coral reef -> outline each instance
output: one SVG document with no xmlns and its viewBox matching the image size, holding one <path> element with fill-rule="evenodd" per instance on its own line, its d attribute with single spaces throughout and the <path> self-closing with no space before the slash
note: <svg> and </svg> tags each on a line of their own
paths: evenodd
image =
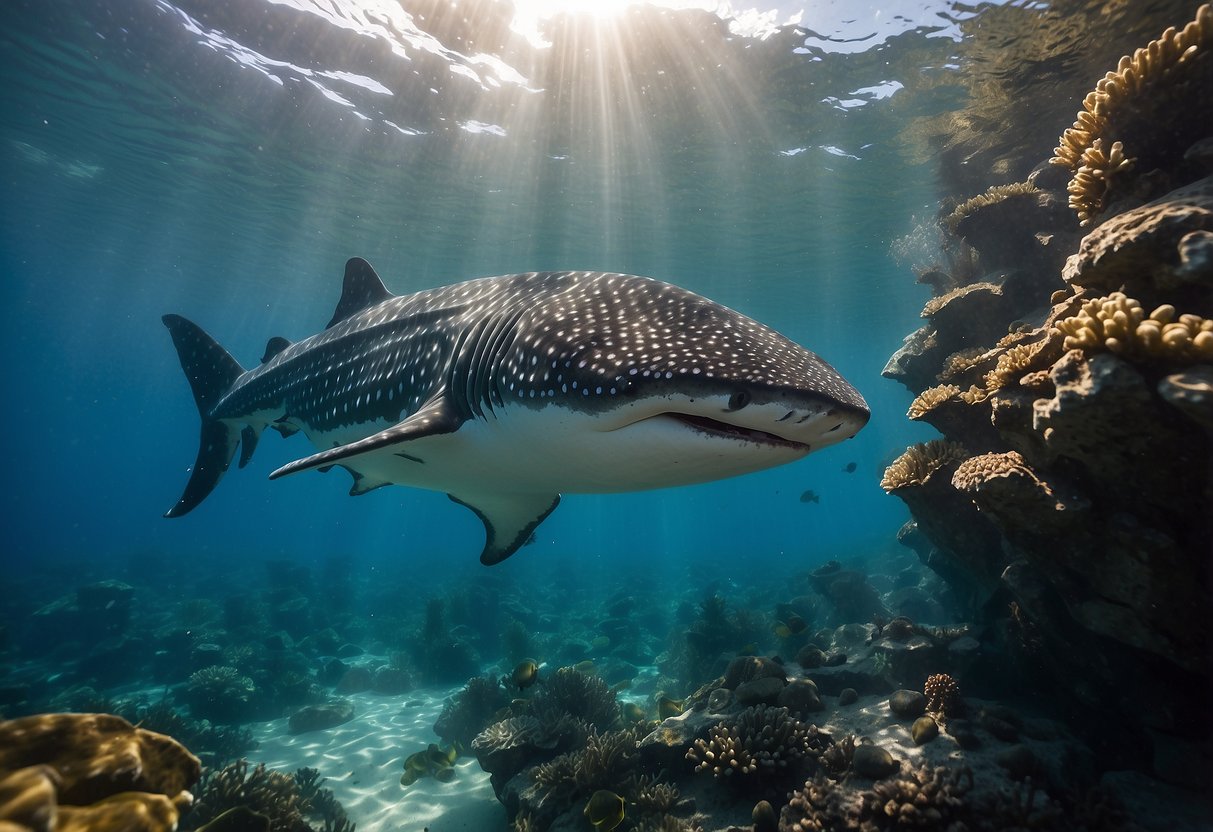
<svg viewBox="0 0 1213 832">
<path fill-rule="evenodd" d="M 1213 617 L 1213 592 L 1207 578 L 1207 554 L 1213 547 L 1211 443 L 1213 372 L 1213 182 L 1208 169 L 1209 108 L 1194 104 L 1213 83 L 1213 7 L 1202 5 L 1189 25 L 1156 37 L 1163 15 L 1181 23 L 1191 12 L 1174 5 L 1147 17 L 1155 39 L 1120 61 L 1086 98 L 1075 126 L 1063 136 L 1052 162 L 1025 177 L 1050 201 L 1065 187 L 1064 167 L 1072 171 L 1068 201 L 1089 233 L 1078 240 L 1072 216 L 1058 216 L 1054 202 L 1033 207 L 1032 230 L 1051 250 L 1046 257 L 1026 239 L 1011 251 L 978 219 L 993 199 L 944 201 L 940 233 L 973 247 L 978 261 L 1036 273 L 1021 284 L 987 274 L 928 302 L 929 324 L 909 336 L 884 371 L 918 394 L 909 414 L 943 433 L 931 452 L 919 445 L 889 466 L 881 486 L 905 502 L 915 519 L 900 537 L 936 572 L 985 633 L 1005 633 L 1016 674 L 983 668 L 1002 684 L 1054 689 L 1072 712 L 1089 712 L 1091 728 L 1111 721 L 1138 735 L 1156 773 L 1186 786 L 1211 775 L 1207 759 L 1181 770 L 1167 762 L 1177 743 L 1203 743 L 1213 721 L 1198 702 L 1213 695 L 1213 667 L 1187 622 Z M 1085 42 L 1121 12 L 1105 6 L 1106 20 L 1047 11 L 1033 19 L 1090 30 L 1072 42 Z M 944 179 L 963 180 L 962 195 L 991 188 L 971 180 L 973 156 L 941 159 Z M 1075 59 L 1089 68 L 1121 39 Z M 1022 12 L 1002 8 L 984 21 L 1026 18 Z M 1032 202 L 1029 188 L 1015 188 L 1013 199 Z M 1022 158 L 1041 159 L 1045 148 L 1039 144 Z M 1035 28 L 1025 42 L 1041 45 Z"/>
<path fill-rule="evenodd" d="M 1098 226 L 1082 239 L 1077 251 L 1069 257 L 1062 271 L 1062 278 L 1071 286 L 1091 289 L 1105 294 L 1119 290 L 1155 304 L 1163 300 L 1159 293 L 1166 291 L 1178 305 L 1196 304 L 1207 314 L 1207 285 L 1213 274 L 1213 259 L 1210 241 L 1213 237 L 1213 177 L 1207 177 L 1178 188 L 1151 202 L 1112 217 Z"/>
<path fill-rule="evenodd" d="M 811 734 L 808 727 L 791 715 L 787 708 L 758 705 L 746 709 L 713 727 L 706 740 L 697 740 L 687 752 L 687 759 L 696 764 L 695 771 L 711 771 L 714 777 L 736 782 L 752 777 L 770 777 L 788 774 L 789 769 L 794 771 L 807 752 Z"/>
<path fill-rule="evenodd" d="M 1213 6 L 1201 5 L 1193 20 L 1181 29 L 1170 27 L 1155 40 L 1120 59 L 1116 69 L 1107 73 L 1088 94 L 1073 126 L 1063 133 L 1052 161 L 1075 173 L 1069 185 L 1070 204 L 1085 227 L 1106 207 L 1113 183 L 1132 168 L 1147 171 L 1176 165 L 1189 145 L 1207 136 L 1208 118 L 1198 103 L 1213 78 Z"/>
</svg>

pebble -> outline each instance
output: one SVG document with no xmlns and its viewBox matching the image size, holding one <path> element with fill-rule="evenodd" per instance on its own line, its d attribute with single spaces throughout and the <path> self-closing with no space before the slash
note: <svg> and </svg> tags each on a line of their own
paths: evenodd
<svg viewBox="0 0 1213 832">
<path fill-rule="evenodd" d="M 840 706 L 844 706 L 852 704 L 856 702 L 858 698 L 858 692 L 853 688 L 848 687 L 841 690 L 838 696 L 838 702 Z"/>
<path fill-rule="evenodd" d="M 934 739 L 939 735 L 939 728 L 937 722 L 931 716 L 925 715 L 915 720 L 910 730 L 911 737 L 916 745 L 921 746 Z"/>
<path fill-rule="evenodd" d="M 886 750 L 874 744 L 860 744 L 855 747 L 851 765 L 851 770 L 857 775 L 872 779 L 879 779 L 894 773 L 900 769 L 900 763 Z"/>
<path fill-rule="evenodd" d="M 777 704 L 787 708 L 794 713 L 802 714 L 824 710 L 825 706 L 821 699 L 816 684 L 810 679 L 794 679 L 778 694 Z"/>
<path fill-rule="evenodd" d="M 772 703 L 779 697 L 785 686 L 784 678 L 772 676 L 767 676 L 748 681 L 738 685 L 734 693 L 739 703 L 747 706 L 762 703 Z"/>
<path fill-rule="evenodd" d="M 925 712 L 927 698 L 922 692 L 905 689 L 901 689 L 894 692 L 889 699 L 890 710 L 895 714 L 903 718 L 909 719 L 916 718 Z"/>
<path fill-rule="evenodd" d="M 822 666 L 825 661 L 825 655 L 823 651 L 814 644 L 807 645 L 798 652 L 795 660 L 802 668 L 809 669 L 814 669 Z"/>
</svg>

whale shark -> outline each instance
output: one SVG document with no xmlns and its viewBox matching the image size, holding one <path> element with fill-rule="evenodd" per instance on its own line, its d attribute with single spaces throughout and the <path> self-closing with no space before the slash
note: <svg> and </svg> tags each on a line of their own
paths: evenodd
<svg viewBox="0 0 1213 832">
<path fill-rule="evenodd" d="M 247 370 L 199 326 L 176 314 L 164 317 L 203 422 L 197 456 L 181 497 L 164 516 L 181 517 L 196 508 L 215 488 L 240 449 L 239 468 L 247 465 L 267 427 L 287 436 L 302 432 L 318 451 L 276 469 L 269 478 L 340 466 L 353 475 L 352 496 L 393 483 L 443 492 L 478 515 L 486 530 L 481 562 L 495 565 L 516 552 L 558 504 L 562 493 L 612 493 L 687 485 L 736 476 L 787 463 L 856 435 L 871 415 L 863 396 L 820 357 L 759 322 L 685 289 L 646 277 L 590 271 L 537 272 L 482 278 L 399 296 L 392 294 L 368 262 L 356 257 L 347 262 L 340 299 L 325 330 L 295 343 L 281 337 L 270 338 L 259 366 Z"/>
</svg>

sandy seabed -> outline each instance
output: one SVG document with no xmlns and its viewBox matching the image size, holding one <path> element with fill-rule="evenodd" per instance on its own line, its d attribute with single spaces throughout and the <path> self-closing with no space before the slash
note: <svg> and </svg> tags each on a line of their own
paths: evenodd
<svg viewBox="0 0 1213 832">
<path fill-rule="evenodd" d="M 432 729 L 446 698 L 460 688 L 448 690 L 416 691 L 405 697 L 386 697 L 369 694 L 354 694 L 347 697 L 356 707 L 353 720 L 331 729 L 290 736 L 285 719 L 275 720 L 253 728 L 259 747 L 249 755 L 251 762 L 289 773 L 303 766 L 318 769 L 325 780 L 323 785 L 333 791 L 360 832 L 505 832 L 508 828 L 504 807 L 497 801 L 486 774 L 472 755 L 458 759 L 455 778 L 447 784 L 426 776 L 407 788 L 399 784 L 405 757 L 439 740 Z"/>
</svg>

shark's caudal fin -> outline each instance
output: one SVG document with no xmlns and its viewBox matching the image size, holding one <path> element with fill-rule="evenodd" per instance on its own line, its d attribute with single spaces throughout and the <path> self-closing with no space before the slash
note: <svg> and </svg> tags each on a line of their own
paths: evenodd
<svg viewBox="0 0 1213 832">
<path fill-rule="evenodd" d="M 202 420 L 199 448 L 190 478 L 180 499 L 164 516 L 172 518 L 185 515 L 206 498 L 226 471 L 241 440 L 241 431 L 209 417 L 214 405 L 244 372 L 240 364 L 221 346 L 199 327 L 181 316 L 169 314 L 162 318 L 171 335 L 183 369 L 192 389 Z M 241 462 L 242 467 L 251 457 L 257 434 L 250 428 L 246 428 L 246 447 Z"/>
</svg>

